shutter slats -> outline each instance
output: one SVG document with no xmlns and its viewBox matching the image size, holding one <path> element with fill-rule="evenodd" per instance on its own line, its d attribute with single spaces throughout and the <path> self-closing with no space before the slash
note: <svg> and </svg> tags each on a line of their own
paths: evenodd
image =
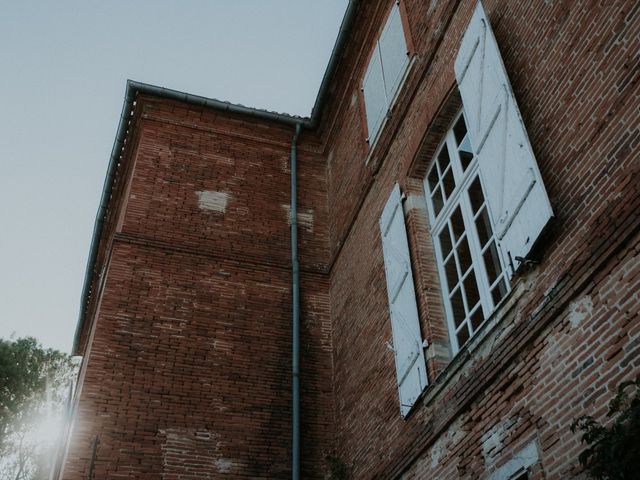
<svg viewBox="0 0 640 480">
<path fill-rule="evenodd" d="M 407 45 L 405 37 L 399 8 L 398 4 L 394 4 L 379 41 L 385 84 L 385 90 L 389 104 L 391 104 L 401 82 L 409 62 L 409 58 L 407 52 Z"/>
<path fill-rule="evenodd" d="M 399 187 L 396 183 L 380 218 L 380 228 L 382 240 L 386 279 L 393 338 L 398 388 L 402 415 L 406 416 L 422 391 L 428 385 L 425 362 L 412 274 L 410 264 L 410 258 Z"/>
<path fill-rule="evenodd" d="M 507 263 L 517 268 L 516 257 L 526 257 L 553 214 L 531 146 L 497 44 L 481 2 L 479 1 L 463 38 L 455 63 L 455 72 L 474 149 L 478 157 L 480 174 L 486 189 L 487 202 L 496 224 L 496 230 L 503 256 Z"/>
<path fill-rule="evenodd" d="M 369 145 L 373 145 L 377 138 L 381 127 L 402 82 L 409 64 L 409 57 L 407 51 L 407 46 L 399 6 L 394 4 L 373 52 L 363 81 L 363 86 Z"/>
<path fill-rule="evenodd" d="M 363 86 L 364 92 L 367 125 L 368 129 L 369 143 L 373 144 L 387 111 L 387 106 L 382 67 L 378 48 L 376 47 L 369 64 L 365 77 Z"/>
</svg>

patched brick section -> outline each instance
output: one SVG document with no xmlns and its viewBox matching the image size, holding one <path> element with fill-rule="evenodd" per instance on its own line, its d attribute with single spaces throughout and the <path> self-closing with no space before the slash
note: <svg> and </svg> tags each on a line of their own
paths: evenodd
<svg viewBox="0 0 640 480">
<path fill-rule="evenodd" d="M 312 209 L 308 209 L 305 211 L 298 211 L 297 216 L 297 222 L 299 227 L 305 230 L 310 233 L 313 233 L 314 217 L 314 212 Z M 281 206 L 285 213 L 288 225 L 291 225 L 291 205 L 285 204 Z"/>
<path fill-rule="evenodd" d="M 233 459 L 225 458 L 222 453 L 223 443 L 218 436 L 207 431 L 200 431 L 189 429 L 169 429 L 159 431 L 159 435 L 165 439 L 161 445 L 163 469 L 162 480 L 188 480 L 227 475 L 233 475 L 241 470 L 243 466 Z"/>
<path fill-rule="evenodd" d="M 221 213 L 225 213 L 227 205 L 230 196 L 227 192 L 205 191 L 196 191 L 195 193 L 198 199 L 198 205 L 201 210 L 211 211 Z"/>
</svg>

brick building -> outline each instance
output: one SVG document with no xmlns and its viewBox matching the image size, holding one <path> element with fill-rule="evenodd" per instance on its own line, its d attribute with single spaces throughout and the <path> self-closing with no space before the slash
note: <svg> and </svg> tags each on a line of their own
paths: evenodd
<svg viewBox="0 0 640 480">
<path fill-rule="evenodd" d="M 298 236 L 299 266 L 300 450 L 301 478 L 328 478 L 331 464 L 347 466 L 352 478 L 426 478 L 549 479 L 578 477 L 579 438 L 568 429 L 573 418 L 584 413 L 603 418 L 617 384 L 640 373 L 639 263 L 640 3 L 629 0 L 607 2 L 486 0 L 483 7 L 474 0 L 349 2 L 341 31 L 310 119 L 261 111 L 129 81 L 94 236 L 74 350 L 84 358 L 74 402 L 74 418 L 58 478 L 289 478 L 292 472 L 292 321 L 293 307 L 291 222 Z M 298 189 L 292 202 L 292 165 Z"/>
</svg>

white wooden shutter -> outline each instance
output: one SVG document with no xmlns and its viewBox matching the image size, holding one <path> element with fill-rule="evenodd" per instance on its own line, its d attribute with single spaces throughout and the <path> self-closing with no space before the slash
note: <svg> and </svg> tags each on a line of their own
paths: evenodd
<svg viewBox="0 0 640 480">
<path fill-rule="evenodd" d="M 492 30 L 482 5 L 479 0 L 463 38 L 455 63 L 455 72 L 474 149 L 478 156 L 480 173 L 486 189 L 487 201 L 495 222 L 496 234 L 506 261 L 516 269 L 519 265 L 515 257 L 526 257 L 534 243 L 553 214 L 547 194 Z"/>
<path fill-rule="evenodd" d="M 406 416 L 422 391 L 428 384 L 416 301 L 403 211 L 399 186 L 396 184 L 379 220 L 382 240 L 388 298 L 390 311 L 401 414 Z"/>
<path fill-rule="evenodd" d="M 385 90 L 389 104 L 392 103 L 396 93 L 403 78 L 409 62 L 408 50 L 401 18 L 399 6 L 396 2 L 393 6 L 386 24 L 380 38 L 379 44 L 385 83 Z"/>
<path fill-rule="evenodd" d="M 382 66 L 380 59 L 379 47 L 376 45 L 366 72 L 363 85 L 368 132 L 369 142 L 372 146 L 387 112 L 387 103 L 384 85 Z"/>
</svg>

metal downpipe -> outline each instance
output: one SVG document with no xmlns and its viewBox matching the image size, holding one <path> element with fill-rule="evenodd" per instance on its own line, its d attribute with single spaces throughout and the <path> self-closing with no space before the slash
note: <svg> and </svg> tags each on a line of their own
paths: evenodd
<svg viewBox="0 0 640 480">
<path fill-rule="evenodd" d="M 299 290 L 299 272 L 297 226 L 297 143 L 301 128 L 301 124 L 297 123 L 292 141 L 290 162 L 291 182 L 291 207 L 290 212 L 291 234 L 292 289 L 292 480 L 299 480 L 300 476 L 300 386 L 299 379 L 300 335 L 300 313 Z"/>
</svg>

